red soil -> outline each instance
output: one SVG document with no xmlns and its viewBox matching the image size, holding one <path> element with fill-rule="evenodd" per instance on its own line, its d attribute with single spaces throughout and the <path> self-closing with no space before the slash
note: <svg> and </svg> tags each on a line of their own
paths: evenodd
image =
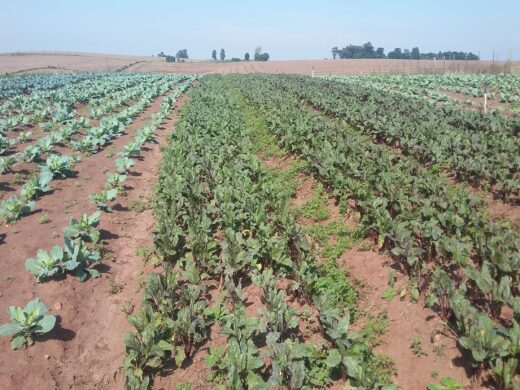
<svg viewBox="0 0 520 390">
<path fill-rule="evenodd" d="M 37 284 L 33 276 L 23 269 L 25 259 L 34 256 L 38 248 L 50 249 L 52 245 L 63 245 L 62 230 L 70 216 L 78 217 L 83 213 L 91 213 L 96 209 L 88 199 L 91 192 L 100 191 L 106 181 L 103 168 L 114 169 L 113 158 L 107 158 L 106 150 L 100 154 L 84 158 L 75 168 L 79 176 L 61 181 L 52 181 L 54 193 L 38 200 L 35 212 L 12 225 L 0 227 L 0 234 L 6 233 L 6 241 L 1 247 L 3 264 L 0 282 L 0 293 L 2 304 L 0 312 L 0 324 L 9 320 L 5 310 L 11 304 L 22 306 L 34 297 L 40 297 L 50 310 L 51 314 L 58 316 L 58 325 L 50 334 L 38 339 L 34 346 L 21 351 L 11 351 L 9 338 L 0 338 L 0 389 L 64 388 L 85 389 L 110 389 L 123 387 L 124 379 L 121 369 L 124 357 L 124 344 L 123 339 L 125 332 L 131 330 L 120 307 L 127 300 L 137 305 L 141 294 L 139 285 L 144 269 L 143 260 L 136 255 L 136 249 L 142 245 L 151 245 L 153 218 L 150 209 L 138 214 L 128 208 L 132 201 L 148 198 L 151 194 L 157 168 L 161 158 L 160 146 L 164 144 L 167 130 L 157 130 L 158 144 L 148 144 L 124 184 L 127 188 L 127 197 L 119 197 L 113 213 L 102 213 L 100 226 L 106 249 L 112 253 L 113 260 L 107 260 L 95 267 L 102 272 L 102 277 L 81 283 L 72 276 Z M 149 116 L 160 109 L 161 98 L 157 98 L 126 130 L 127 134 L 114 140 L 113 144 L 118 151 L 144 123 Z M 38 224 L 36 219 L 46 213 L 52 221 L 48 224 Z M 122 291 L 113 295 L 108 292 L 114 283 L 120 285 Z M 164 129 L 172 130 L 174 121 L 174 117 L 167 120 Z"/>
</svg>

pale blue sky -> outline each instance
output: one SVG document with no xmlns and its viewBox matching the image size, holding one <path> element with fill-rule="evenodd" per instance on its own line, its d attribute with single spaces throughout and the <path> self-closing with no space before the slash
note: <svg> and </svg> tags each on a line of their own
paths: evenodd
<svg viewBox="0 0 520 390">
<path fill-rule="evenodd" d="M 512 47 L 514 58 L 520 60 L 520 0 L 371 0 L 277 1 L 273 0 L 251 1 L 225 0 L 218 1 L 158 0 L 141 1 L 133 0 L 14 0 L 0 0 L 0 52 L 43 50 L 78 51 L 121 54 L 155 54 L 162 50 L 173 55 L 178 49 L 187 48 L 191 58 L 209 58 L 213 49 L 225 48 L 228 57 L 242 57 L 246 51 L 253 52 L 256 45 L 260 45 L 275 59 L 318 59 L 330 56 L 330 47 L 344 47 L 347 43 L 360 44 L 370 40 L 375 47 L 383 46 L 387 53 L 396 47 L 411 48 L 416 45 L 423 51 L 455 50 L 480 52 L 483 58 L 491 58 L 493 50 L 504 60 L 508 50 Z"/>
</svg>

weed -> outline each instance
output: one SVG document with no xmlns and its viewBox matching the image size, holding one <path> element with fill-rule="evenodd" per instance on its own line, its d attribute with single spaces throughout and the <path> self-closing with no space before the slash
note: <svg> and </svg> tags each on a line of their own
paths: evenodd
<svg viewBox="0 0 520 390">
<path fill-rule="evenodd" d="M 147 208 L 147 204 L 145 202 L 138 200 L 132 200 L 129 205 L 129 209 L 135 212 L 140 213 L 144 212 Z"/>
<path fill-rule="evenodd" d="M 388 312 L 384 311 L 375 316 L 369 313 L 367 316 L 367 320 L 363 328 L 361 333 L 366 343 L 371 347 L 377 347 L 380 343 L 380 336 L 384 334 L 387 330 L 390 324 L 387 313 Z"/>
<path fill-rule="evenodd" d="M 112 278 L 109 283 L 108 294 L 110 295 L 114 295 L 120 293 L 123 289 L 123 285 L 116 280 L 118 279 Z"/>
<path fill-rule="evenodd" d="M 102 254 L 103 259 L 108 261 L 115 262 L 116 260 L 116 258 L 113 251 L 112 251 L 107 248 L 102 248 Z"/>
<path fill-rule="evenodd" d="M 269 174 L 270 173 L 266 179 L 272 182 L 274 187 L 278 188 L 286 199 L 292 198 L 296 196 L 297 189 L 298 187 L 298 183 L 296 178 L 299 172 L 301 172 L 306 169 L 307 165 L 306 163 L 298 160 L 292 160 L 290 166 L 290 167 L 286 169 L 280 168 L 273 168 L 269 170 Z"/>
<path fill-rule="evenodd" d="M 74 200 L 68 200 L 64 202 L 65 207 L 64 208 L 65 213 L 69 213 L 72 212 L 72 208 L 76 205 L 76 201 Z"/>
<path fill-rule="evenodd" d="M 312 235 L 322 248 L 321 256 L 330 261 L 337 260 L 342 255 L 344 251 L 352 247 L 362 239 L 362 232 L 359 228 L 351 229 L 344 224 L 338 221 L 333 221 L 327 224 L 317 224 L 311 225 L 305 228 L 306 233 Z"/>
<path fill-rule="evenodd" d="M 330 210 L 326 207 L 327 199 L 323 187 L 321 183 L 317 183 L 315 187 L 315 193 L 312 198 L 307 201 L 302 207 L 299 211 L 300 215 L 301 215 L 305 218 L 311 219 L 316 222 L 323 221 L 330 218 L 331 214 Z"/>
<path fill-rule="evenodd" d="M 395 284 L 396 278 L 396 270 L 392 269 L 389 271 L 388 278 L 388 286 L 391 288 L 393 288 Z"/>
<path fill-rule="evenodd" d="M 112 158 L 114 156 L 116 149 L 114 145 L 111 145 L 111 146 L 107 148 L 106 158 Z"/>
<path fill-rule="evenodd" d="M 397 294 L 397 292 L 392 288 L 388 288 L 390 289 L 385 290 L 382 295 L 382 299 L 384 299 L 388 301 L 392 300 Z"/>
<path fill-rule="evenodd" d="M 395 363 L 391 357 L 384 355 L 375 355 L 372 360 L 373 360 L 373 365 L 378 374 L 380 384 L 381 383 L 391 383 L 391 379 L 397 372 L 396 368 Z"/>
<path fill-rule="evenodd" d="M 433 351 L 436 357 L 440 358 L 445 357 L 445 346 L 442 344 L 438 344 L 433 347 Z"/>
<path fill-rule="evenodd" d="M 6 283 L 10 283 L 16 278 L 12 275 L 7 275 L 3 277 L 3 279 Z"/>
<path fill-rule="evenodd" d="M 135 305 L 129 300 L 125 300 L 121 306 L 120 310 L 127 315 L 131 315 L 132 314 L 135 307 Z"/>
<path fill-rule="evenodd" d="M 152 247 L 144 245 L 142 245 L 137 248 L 136 253 L 139 257 L 141 257 L 144 263 L 146 264 L 151 258 L 154 254 L 156 250 Z"/>
<path fill-rule="evenodd" d="M 437 369 L 433 369 L 431 373 L 431 377 L 434 378 L 436 378 L 439 374 Z"/>
<path fill-rule="evenodd" d="M 57 233 L 59 232 L 53 231 L 51 233 L 51 238 L 55 239 L 59 237 L 60 235 Z"/>
<path fill-rule="evenodd" d="M 17 172 L 19 173 L 15 173 L 12 180 L 12 183 L 16 185 L 21 185 L 26 183 L 31 179 L 31 175 L 27 173 L 23 173 Z"/>
<path fill-rule="evenodd" d="M 314 290 L 318 293 L 324 295 L 330 302 L 334 302 L 337 307 L 345 307 L 350 309 L 352 315 L 355 314 L 356 303 L 359 295 L 357 289 L 347 275 L 344 270 L 339 269 L 336 264 L 332 262 L 318 265 L 318 277 L 314 284 Z"/>
<path fill-rule="evenodd" d="M 174 390 L 191 390 L 192 388 L 190 384 L 176 384 L 174 388 Z"/>
<path fill-rule="evenodd" d="M 45 215 L 40 216 L 37 221 L 39 225 L 40 224 L 46 224 L 51 222 L 51 221 L 50 217 L 47 214 L 43 214 Z"/>
<path fill-rule="evenodd" d="M 413 354 L 420 357 L 421 356 L 427 356 L 428 354 L 423 350 L 422 345 L 421 336 L 417 335 L 412 338 L 412 340 L 410 346 L 410 348 Z"/>
</svg>

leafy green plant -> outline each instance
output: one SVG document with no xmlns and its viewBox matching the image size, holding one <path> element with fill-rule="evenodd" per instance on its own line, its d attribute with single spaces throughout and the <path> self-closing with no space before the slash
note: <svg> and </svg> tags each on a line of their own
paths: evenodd
<svg viewBox="0 0 520 390">
<path fill-rule="evenodd" d="M 5 200 L 0 203 L 0 217 L 4 218 L 7 223 L 11 223 L 19 219 L 23 216 L 29 214 L 34 208 L 36 204 L 34 201 L 26 201 L 17 197 L 18 196 L 14 195 L 9 198 Z"/>
<path fill-rule="evenodd" d="M 115 160 L 115 162 L 116 170 L 121 174 L 126 174 L 129 170 L 129 169 L 135 165 L 134 161 L 128 157 L 120 157 Z"/>
<path fill-rule="evenodd" d="M 226 388 L 240 389 L 251 388 L 263 389 L 267 387 L 258 373 L 258 369 L 263 366 L 263 361 L 251 337 L 256 331 L 256 327 L 258 324 L 258 319 L 253 317 L 244 317 L 243 308 L 241 307 L 226 317 L 221 333 L 228 335 L 228 345 L 226 349 L 222 348 L 212 348 L 206 359 L 207 365 L 214 370 L 221 376 Z"/>
<path fill-rule="evenodd" d="M 21 349 L 34 343 L 34 335 L 49 333 L 54 327 L 56 323 L 56 317 L 45 314 L 47 310 L 44 304 L 38 298 L 31 301 L 23 308 L 15 306 L 10 306 L 7 311 L 12 322 L 0 326 L 0 336 L 13 336 L 11 342 L 11 346 L 14 350 Z"/>
<path fill-rule="evenodd" d="M 97 207 L 105 211 L 110 212 L 112 211 L 112 207 L 108 205 L 108 202 L 115 200 L 118 194 L 118 188 L 114 188 L 112 189 L 106 190 L 99 193 L 91 193 L 90 198 Z"/>
<path fill-rule="evenodd" d="M 443 377 L 440 384 L 430 384 L 427 386 L 428 390 L 463 390 L 463 386 L 459 384 L 456 380 L 450 377 Z"/>
<path fill-rule="evenodd" d="M 48 252 L 41 249 L 37 250 L 36 258 L 27 259 L 25 265 L 26 270 L 33 274 L 38 282 L 42 281 L 44 279 L 50 278 L 62 271 L 62 263 L 64 260 L 64 252 L 60 246 L 55 246 Z"/>
<path fill-rule="evenodd" d="M 0 157 L 0 174 L 11 172 L 13 165 L 17 162 L 16 158 L 12 157 Z"/>
<path fill-rule="evenodd" d="M 63 266 L 64 270 L 73 273 L 80 282 L 84 282 L 89 276 L 95 278 L 100 276 L 100 272 L 93 268 L 89 268 L 90 265 L 96 262 L 100 259 L 100 253 L 96 251 L 92 251 L 85 248 L 83 241 L 73 241 L 66 237 L 64 237 L 65 245 L 65 252 L 66 256 L 64 259 Z"/>
<path fill-rule="evenodd" d="M 95 228 L 99 225 L 100 219 L 100 211 L 97 211 L 90 215 L 84 214 L 78 220 L 72 217 L 69 221 L 69 225 L 64 228 L 64 235 L 74 240 L 79 239 L 86 241 L 89 241 L 93 243 L 98 243 L 100 236 L 100 232 Z"/>
<path fill-rule="evenodd" d="M 119 187 L 127 178 L 127 175 L 111 172 L 107 172 L 106 177 L 107 175 L 107 181 L 111 188 Z"/>
<path fill-rule="evenodd" d="M 37 176 L 39 177 L 34 177 L 29 180 L 21 189 L 21 195 L 26 199 L 35 199 L 52 190 L 49 185 L 50 181 L 48 176 Z"/>
<path fill-rule="evenodd" d="M 169 342 L 164 340 L 160 331 L 155 323 L 157 317 L 153 312 L 149 305 L 144 305 L 138 315 L 132 315 L 128 317 L 128 322 L 137 329 L 135 333 L 127 333 L 124 340 L 126 351 L 126 357 L 124 362 L 124 366 L 127 383 L 127 388 L 143 390 L 148 389 L 151 381 L 151 372 L 159 367 L 171 351 L 175 349 L 174 345 Z"/>
<path fill-rule="evenodd" d="M 19 134 L 19 135 L 16 139 L 17 142 L 22 143 L 26 143 L 30 141 L 30 138 L 32 134 L 33 133 L 29 131 L 25 131 Z"/>
<path fill-rule="evenodd" d="M 72 158 L 69 156 L 63 156 L 56 154 L 50 154 L 46 160 L 45 165 L 40 166 L 40 177 L 43 178 L 39 181 L 45 181 L 54 178 L 58 177 L 63 178 L 67 177 L 70 173 L 72 168 Z"/>
</svg>

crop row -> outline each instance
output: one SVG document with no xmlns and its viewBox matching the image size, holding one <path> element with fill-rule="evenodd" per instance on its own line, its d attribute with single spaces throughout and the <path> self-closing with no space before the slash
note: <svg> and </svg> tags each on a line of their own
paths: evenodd
<svg viewBox="0 0 520 390">
<path fill-rule="evenodd" d="M 73 274 L 81 283 L 89 277 L 99 277 L 99 272 L 92 265 L 101 259 L 101 253 L 97 250 L 101 236 L 97 227 L 100 222 L 100 210 L 90 215 L 84 214 L 78 219 L 73 218 L 69 219 L 69 225 L 64 228 L 64 248 L 57 245 L 47 251 L 42 249 L 38 250 L 35 257 L 27 259 L 25 263 L 26 270 L 35 276 L 37 283 L 47 281 L 63 274 Z M 11 322 L 0 326 L 0 336 L 12 336 L 11 343 L 13 349 L 19 349 L 33 344 L 35 335 L 51 332 L 56 323 L 56 317 L 46 314 L 47 308 L 38 298 L 27 304 L 24 308 L 13 306 L 9 307 L 8 312 Z M 189 77 L 188 82 L 178 86 L 171 94 L 163 99 L 160 111 L 153 115 L 149 124 L 138 130 L 131 142 L 124 146 L 122 151 L 118 155 L 118 160 L 131 159 L 139 155 L 144 144 L 148 142 L 155 142 L 154 131 L 163 124 L 165 119 L 169 114 L 178 96 L 191 86 L 193 78 Z M 128 169 L 135 163 L 118 164 L 116 159 L 116 172 L 107 172 L 107 189 L 102 193 L 111 193 L 110 199 L 100 199 L 99 194 L 92 194 L 91 198 L 98 207 L 106 211 L 111 211 L 111 207 L 101 201 L 113 200 L 122 189 L 122 184 L 127 177 Z"/>
<path fill-rule="evenodd" d="M 484 368 L 490 368 L 498 386 L 509 388 L 518 369 L 520 326 L 519 278 L 520 264 L 520 252 L 518 232 L 511 228 L 507 222 L 492 222 L 487 219 L 481 202 L 464 191 L 450 185 L 433 171 L 424 170 L 412 159 L 394 155 L 382 146 L 374 144 L 345 125 L 328 119 L 302 106 L 299 98 L 279 87 L 280 78 L 276 76 L 255 75 L 251 76 L 233 76 L 234 82 L 246 98 L 260 111 L 283 147 L 298 154 L 312 166 L 317 176 L 339 199 L 354 198 L 368 236 L 373 237 L 383 250 L 389 250 L 391 254 L 413 277 L 417 296 L 422 290 L 428 297 L 428 303 L 437 309 L 446 320 L 452 320 L 460 336 L 459 343 L 471 352 L 478 376 Z M 299 87 L 305 83 L 313 91 L 314 82 L 293 78 L 283 79 L 286 84 L 293 82 Z M 514 318 L 505 319 L 501 315 L 502 310 L 508 308 L 514 313 Z M 335 94 L 323 84 L 322 95 Z"/>
<path fill-rule="evenodd" d="M 220 76 L 205 76 L 186 107 L 164 152 L 155 199 L 156 230 L 155 241 L 158 253 L 162 259 L 163 272 L 149 274 L 139 314 L 128 317 L 136 330 L 125 337 L 127 354 L 124 365 L 129 389 L 144 389 L 151 385 L 154 374 L 168 363 L 180 370 L 209 339 L 210 332 L 219 332 L 227 338 L 227 346 L 210 344 L 206 362 L 212 371 L 211 380 L 222 388 L 245 389 L 265 389 L 278 386 L 291 389 L 308 389 L 312 387 L 324 387 L 331 382 L 332 371 L 349 379 L 353 385 L 376 389 L 396 388 L 380 381 L 375 355 L 349 328 L 349 311 L 342 307 L 336 307 L 338 300 L 316 289 L 317 272 L 315 260 L 309 251 L 303 233 L 295 224 L 281 190 L 269 177 L 252 150 L 251 134 L 240 114 L 241 108 Z M 290 306 L 288 294 L 317 306 L 321 342 L 306 342 L 295 310 Z M 246 313 L 251 297 L 251 285 L 260 290 L 261 307 L 257 315 Z M 282 279 L 289 286 L 285 289 L 278 288 Z M 208 296 L 213 296 L 213 307 L 208 304 Z"/>
<path fill-rule="evenodd" d="M 35 199 L 51 190 L 49 183 L 56 178 L 66 178 L 71 172 L 73 163 L 79 161 L 80 157 L 62 156 L 56 153 L 52 153 L 52 144 L 70 139 L 70 145 L 74 151 L 89 154 L 97 153 L 100 149 L 105 147 L 112 139 L 123 134 L 125 126 L 131 123 L 134 117 L 144 110 L 153 99 L 167 91 L 179 79 L 166 80 L 160 85 L 152 85 L 143 90 L 143 97 L 132 106 L 111 117 L 102 119 L 98 127 L 88 128 L 85 136 L 76 141 L 71 138 L 85 122 L 73 120 L 58 131 L 47 136 L 44 141 L 40 140 L 36 145 L 30 146 L 18 156 L 10 157 L 1 160 L 2 173 L 9 170 L 14 163 L 18 160 L 41 162 L 39 174 L 31 178 L 29 182 L 21 188 L 21 198 L 14 195 L 0 204 L 0 215 L 10 223 L 20 218 L 31 211 L 35 205 Z M 41 158 L 45 152 L 46 158 Z"/>
<path fill-rule="evenodd" d="M 167 81 L 181 76 L 163 75 L 147 75 L 138 74 L 134 75 L 119 75 L 107 77 L 88 79 L 76 84 L 69 84 L 55 90 L 37 91 L 29 95 L 17 95 L 5 103 L 0 109 L 3 118 L 0 119 L 0 133 L 31 124 L 43 122 L 48 118 L 59 118 L 62 111 L 68 112 L 72 111 L 74 105 L 84 103 L 115 94 L 135 85 L 146 84 L 155 81 Z"/>
<path fill-rule="evenodd" d="M 520 77 L 516 74 L 445 74 L 443 75 L 402 75 L 366 76 L 350 77 L 350 79 L 358 81 L 361 79 L 365 83 L 388 87 L 388 88 L 414 94 L 418 96 L 425 95 L 433 98 L 442 96 L 444 101 L 449 98 L 441 91 L 462 94 L 468 97 L 479 98 L 483 97 L 485 89 L 485 83 L 488 83 L 488 97 L 503 103 L 520 103 Z"/>
<path fill-rule="evenodd" d="M 424 164 L 433 165 L 453 171 L 458 179 L 476 186 L 487 184 L 498 195 L 507 200 L 518 201 L 520 186 L 520 121 L 509 119 L 499 113 L 487 115 L 468 110 L 446 107 L 438 107 L 426 101 L 413 98 L 404 98 L 391 93 L 371 89 L 360 83 L 344 83 L 300 77 L 282 76 L 270 79 L 281 87 L 309 101 L 313 106 L 345 120 L 358 130 L 371 136 L 374 141 L 398 148 Z"/>
<path fill-rule="evenodd" d="M 54 90 L 62 86 L 70 84 L 74 84 L 84 80 L 101 77 L 106 74 L 98 73 L 73 73 L 69 74 L 39 75 L 40 74 L 11 77 L 4 77 L 0 78 L 0 101 L 11 97 L 21 95 L 25 93 L 31 93 L 37 91 Z"/>
</svg>

